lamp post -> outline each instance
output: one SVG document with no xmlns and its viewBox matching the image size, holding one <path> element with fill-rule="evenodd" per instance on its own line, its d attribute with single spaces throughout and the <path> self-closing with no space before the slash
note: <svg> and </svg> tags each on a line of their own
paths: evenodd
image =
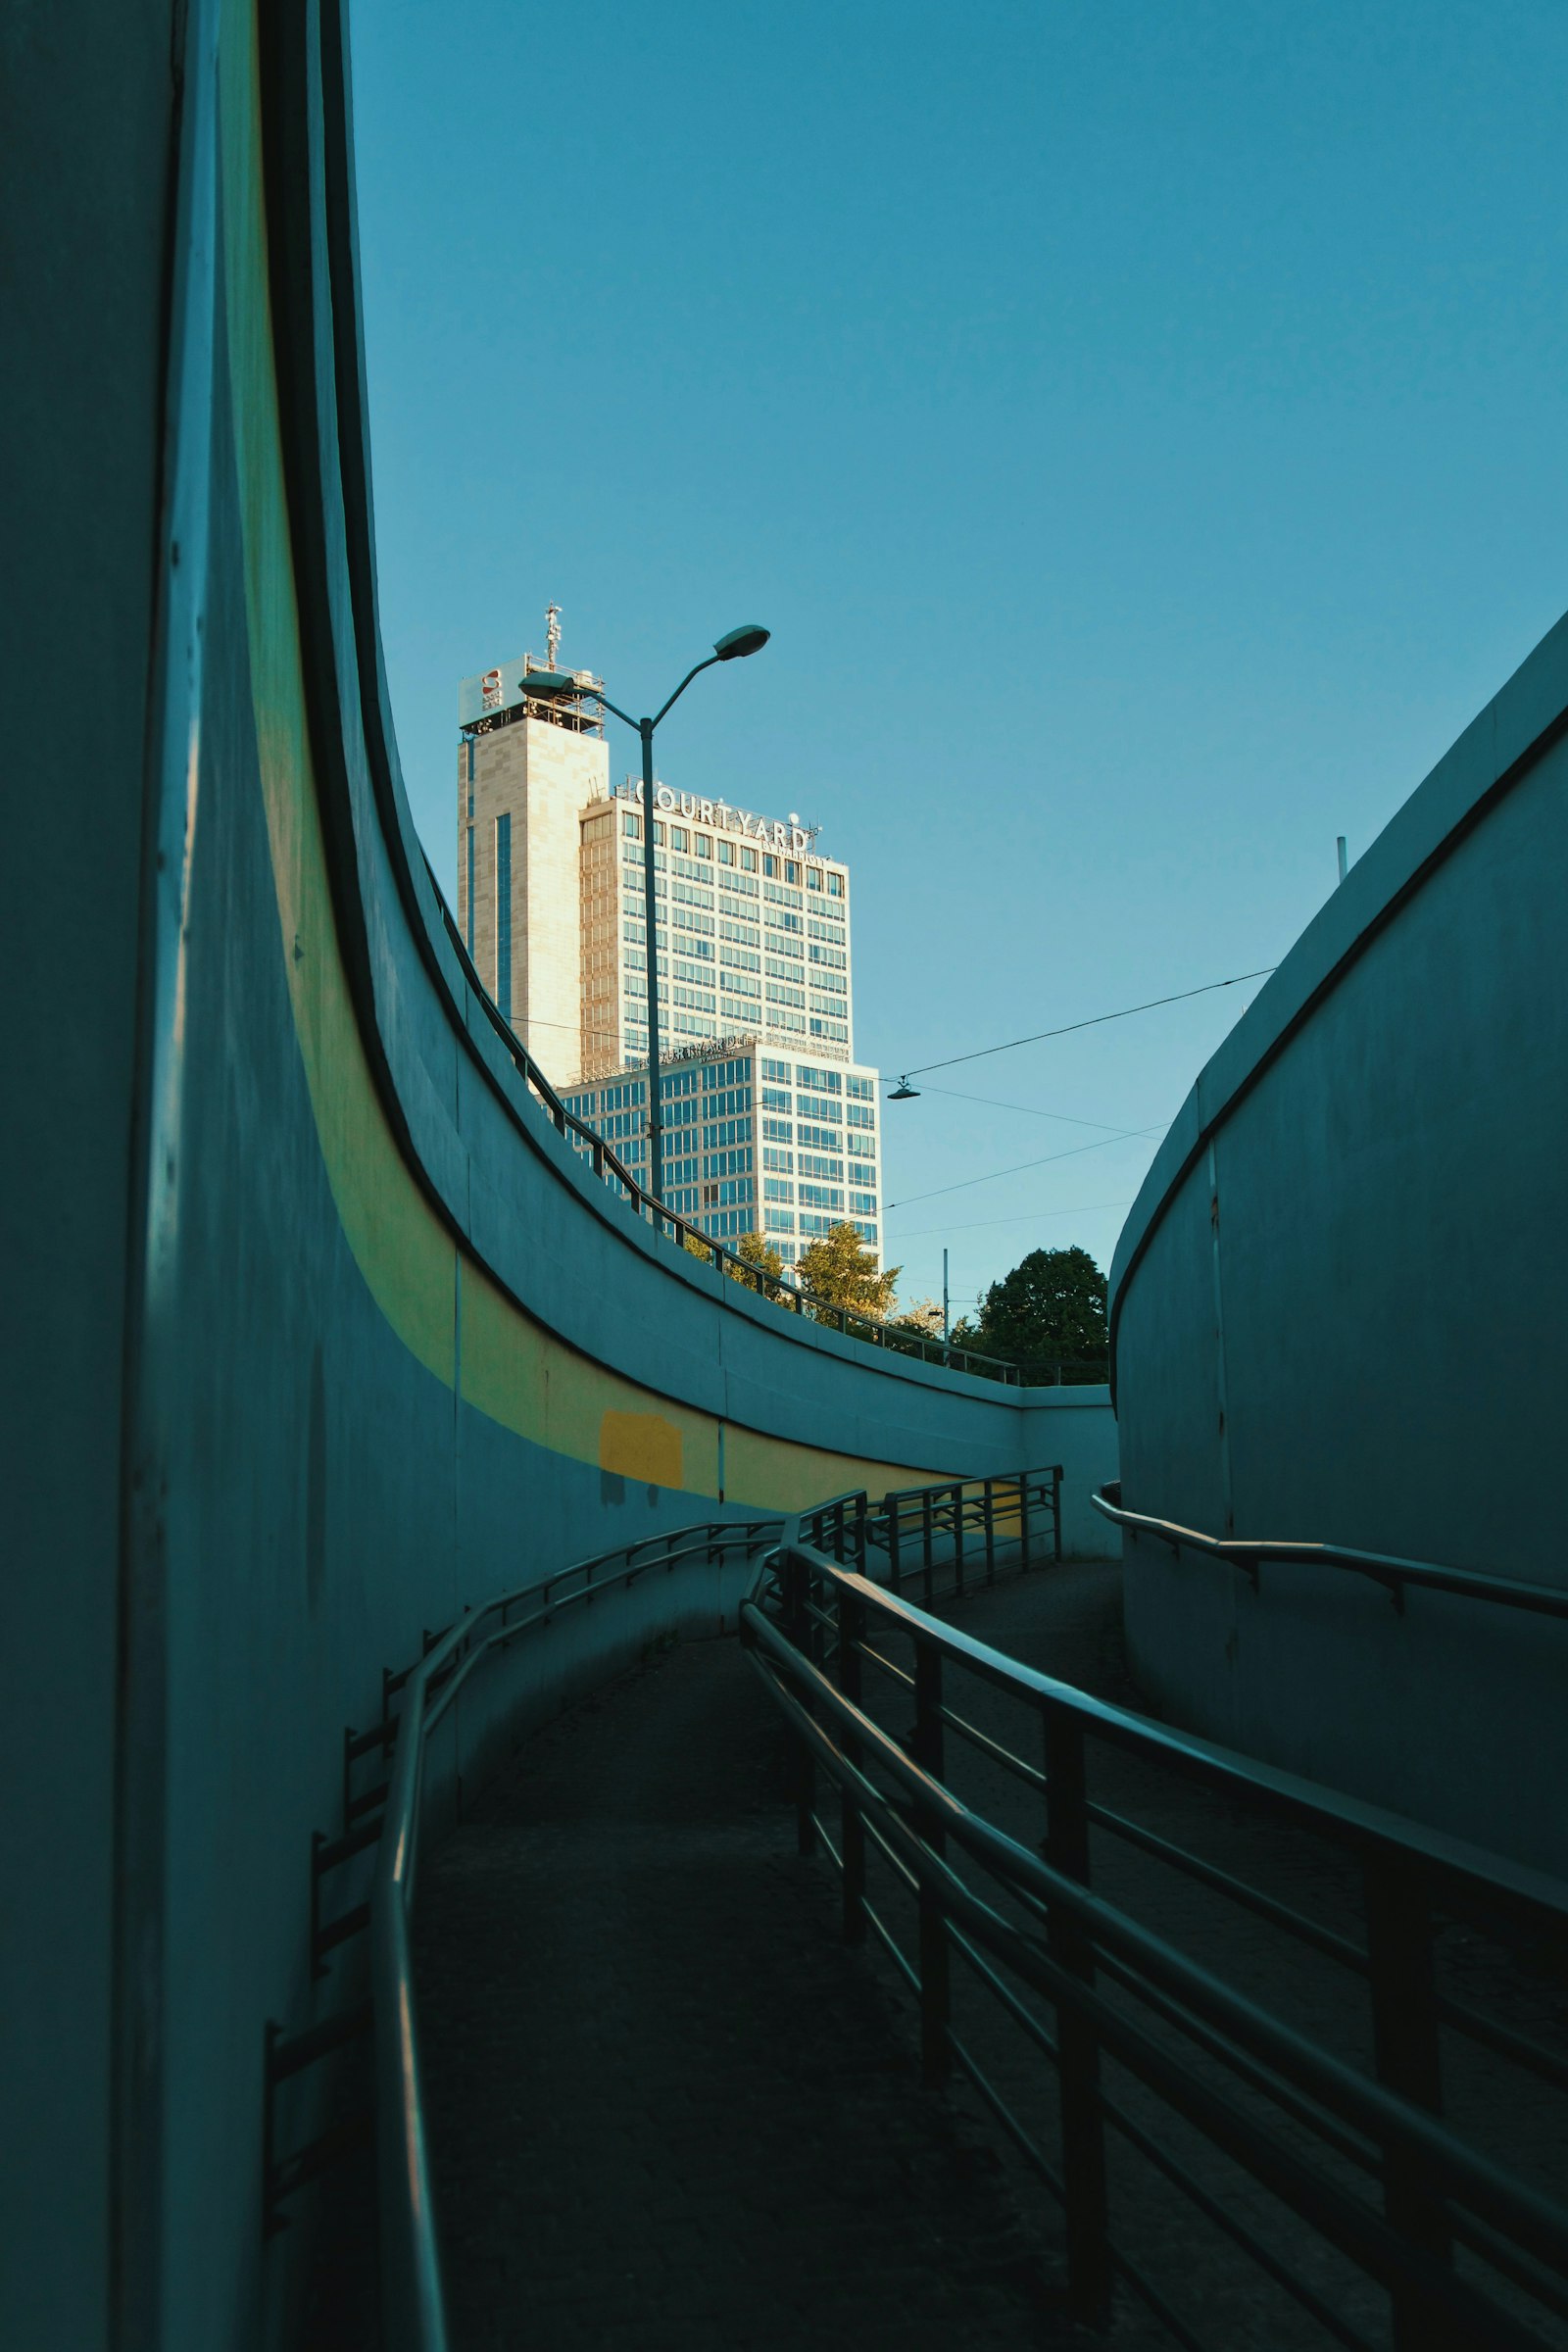
<svg viewBox="0 0 1568 2352">
<path fill-rule="evenodd" d="M 657 1203 L 662 1197 L 662 1119 L 660 1091 L 657 963 L 657 928 L 653 739 L 655 730 L 694 678 L 710 665 L 755 655 L 768 642 L 770 631 L 755 623 L 729 631 L 715 643 L 712 653 L 689 671 L 654 717 L 633 718 L 603 696 L 604 707 L 639 734 L 642 751 L 645 923 L 647 935 L 649 1152 L 650 1193 Z"/>
</svg>

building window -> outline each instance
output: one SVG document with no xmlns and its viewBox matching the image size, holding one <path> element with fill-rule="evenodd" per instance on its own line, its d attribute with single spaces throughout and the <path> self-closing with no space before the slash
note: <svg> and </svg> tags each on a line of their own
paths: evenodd
<svg viewBox="0 0 1568 2352">
<path fill-rule="evenodd" d="M 504 1016 L 510 1021 L 512 1016 L 512 937 L 511 814 L 503 813 L 496 818 L 495 858 L 496 867 L 496 975 L 495 1000 Z"/>
<path fill-rule="evenodd" d="M 828 895 L 843 898 L 845 894 L 844 885 L 844 878 L 840 873 L 829 872 L 827 876 L 827 889 Z"/>
<path fill-rule="evenodd" d="M 642 839 L 641 817 L 632 812 L 623 812 L 623 835 L 628 839 L 638 841 Z"/>
<path fill-rule="evenodd" d="M 742 869 L 754 873 L 758 870 L 758 852 L 742 844 L 740 853 Z"/>
<path fill-rule="evenodd" d="M 717 861 L 723 864 L 733 866 L 735 860 L 734 844 L 725 838 L 720 836 L 717 842 Z"/>
<path fill-rule="evenodd" d="M 765 853 L 762 859 L 762 871 L 764 875 L 777 879 L 780 873 L 780 861 L 777 857 Z"/>
<path fill-rule="evenodd" d="M 821 892 L 823 888 L 823 879 L 821 869 L 814 867 L 808 867 L 806 877 L 807 887 Z"/>
<path fill-rule="evenodd" d="M 686 828 L 673 825 L 670 829 L 671 842 L 675 851 L 683 853 L 688 851 L 690 846 L 689 835 Z"/>
<path fill-rule="evenodd" d="M 700 858 L 711 859 L 713 855 L 713 842 L 711 836 L 700 832 L 695 835 L 694 842 L 695 856 Z"/>
</svg>

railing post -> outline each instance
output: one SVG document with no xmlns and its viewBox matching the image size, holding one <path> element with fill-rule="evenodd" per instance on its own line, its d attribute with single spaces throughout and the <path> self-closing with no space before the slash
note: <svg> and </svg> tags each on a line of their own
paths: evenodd
<svg viewBox="0 0 1568 2352">
<path fill-rule="evenodd" d="M 901 1561 L 900 1548 L 901 1515 L 899 1498 L 894 1493 L 885 1497 L 884 1508 L 888 1530 L 889 1581 L 890 1590 L 897 1595 L 901 1587 Z"/>
<path fill-rule="evenodd" d="M 918 1929 L 922 2072 L 927 2087 L 938 2087 L 947 2080 L 951 2065 L 949 2031 L 951 2003 L 950 1951 L 942 1897 L 922 1879 L 918 1896 Z M 915 1658 L 915 1722 L 913 1741 L 914 1761 L 936 1781 L 944 1774 L 944 1728 L 942 1716 L 942 1657 L 939 1649 L 917 1640 Z M 937 1855 L 946 1854 L 946 1835 L 938 1822 L 923 1805 L 917 1815 L 922 1836 Z"/>
<path fill-rule="evenodd" d="M 1020 1565 L 1026 1572 L 1031 1563 L 1030 1555 L 1028 1472 L 1021 1472 L 1017 1477 L 1020 1555 Z"/>
<path fill-rule="evenodd" d="M 1094 2028 L 1069 2000 L 1057 2003 L 1058 2068 L 1069 2300 L 1074 2319 L 1089 2327 L 1102 2327 L 1108 2317 L 1111 2282 L 1103 2125 L 1099 2096 L 1099 2046 Z M 1091 1881 L 1083 1730 L 1072 1713 L 1048 1701 L 1044 1711 L 1047 1815 L 1046 1857 L 1052 1869 L 1085 1886 Z M 1093 1948 L 1082 1931 L 1053 1910 L 1048 1921 L 1049 1947 L 1060 1965 L 1087 1985 L 1094 1984 Z"/>
<path fill-rule="evenodd" d="M 848 1787 L 842 1791 L 841 1822 L 843 1935 L 846 1944 L 862 1944 L 865 1934 L 865 1837 L 860 1805 Z M 840 1587 L 838 1610 L 838 1681 L 841 1693 L 855 1705 L 861 1703 L 862 1686 L 860 1642 L 864 1633 L 864 1602 Z M 861 1742 L 850 1734 L 841 1742 L 851 1765 L 860 1764 Z"/>
<path fill-rule="evenodd" d="M 789 1640 L 803 1655 L 811 1655 L 810 1623 L 807 1610 L 809 1576 L 808 1563 L 792 1548 L 785 1548 L 781 1557 L 784 1628 Z M 798 1853 L 808 1857 L 814 1850 L 815 1762 L 810 1750 L 803 1739 L 798 1744 L 796 1758 L 796 1797 Z"/>
<path fill-rule="evenodd" d="M 923 1545 L 923 1596 L 928 1606 L 933 1598 L 933 1509 L 931 1489 L 927 1487 L 921 1491 Z"/>
<path fill-rule="evenodd" d="M 962 1482 L 956 1482 L 953 1489 L 953 1528 L 956 1585 L 957 1594 L 961 1597 L 964 1592 L 963 1498 Z"/>
<path fill-rule="evenodd" d="M 1060 1502 L 1060 1494 L 1062 1473 L 1060 1465 L 1054 1467 L 1052 1473 L 1052 1493 L 1054 1558 L 1057 1565 L 1062 1560 L 1062 1540 Z"/>
<path fill-rule="evenodd" d="M 993 1481 L 987 1476 L 982 1488 L 982 1521 L 986 1566 L 986 1579 L 988 1586 L 994 1586 L 996 1569 L 995 1552 L 995 1521 Z"/>
<path fill-rule="evenodd" d="M 1380 2082 L 1412 2104 L 1438 2115 L 1442 2109 L 1441 2045 L 1433 1958 L 1433 1923 L 1425 1879 L 1408 1860 L 1376 1850 L 1367 1856 L 1364 1875 L 1368 1958 L 1376 2072 Z M 1391 2146 L 1384 2151 L 1384 2201 L 1387 2220 L 1400 2236 L 1442 2265 L 1451 2263 L 1451 2234 L 1440 2200 L 1406 2153 Z M 1393 2289 L 1393 2332 L 1396 2352 L 1447 2352 L 1461 2340 L 1440 2302 L 1408 2284 Z"/>
</svg>

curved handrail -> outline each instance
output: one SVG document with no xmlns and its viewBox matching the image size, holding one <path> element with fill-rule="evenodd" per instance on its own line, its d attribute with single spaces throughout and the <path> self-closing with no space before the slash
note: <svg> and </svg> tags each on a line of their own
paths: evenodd
<svg viewBox="0 0 1568 2352">
<path fill-rule="evenodd" d="M 491 998 L 465 944 L 459 925 L 427 858 L 425 868 L 449 942 L 491 1028 L 559 1133 L 583 1145 L 596 1177 L 624 1191 L 630 1211 L 684 1249 L 689 1240 L 722 1269 L 731 1269 L 740 1287 L 777 1302 L 786 1299 L 785 1312 L 809 1312 L 813 1319 L 876 1346 L 1014 1386 L 1023 1385 L 1030 1366 L 959 1347 L 828 1301 L 790 1272 L 770 1274 L 655 1197 L 590 1124 L 569 1109 Z M 1068 1365 L 1082 1369 L 1078 1359 L 1052 1359 L 1057 1376 Z"/>
<path fill-rule="evenodd" d="M 1320 1566 L 1365 1577 L 1391 1590 L 1401 1608 L 1403 1588 L 1413 1587 L 1568 1619 L 1568 1592 L 1484 1572 L 1464 1570 L 1321 1543 L 1218 1538 L 1120 1505 L 1119 1481 L 1091 1494 L 1092 1506 L 1114 1524 L 1152 1536 L 1176 1550 L 1186 1547 L 1231 1562 L 1256 1582 L 1262 1562 Z"/>
<path fill-rule="evenodd" d="M 397 2352 L 448 2352 L 449 2344 L 424 2126 L 410 1934 L 417 1865 L 419 1806 L 426 1736 L 474 1670 L 521 1635 L 552 1622 L 561 1609 L 686 1559 L 736 1552 L 750 1559 L 779 1541 L 781 1520 L 705 1522 L 647 1538 L 538 1577 L 463 1615 L 400 1681 L 403 1698 L 371 1899 L 370 1932 L 377 2100 L 378 2185 L 385 2329 Z"/>
<path fill-rule="evenodd" d="M 1443 2120 L 1439 2020 L 1517 2063 L 1549 2055 L 1432 1986 L 1432 1949 L 1441 1912 L 1483 1921 L 1490 1936 L 1507 1919 L 1531 1945 L 1568 1930 L 1568 1886 L 1410 1821 L 1107 1704 L 1007 1657 L 816 1550 L 788 1540 L 771 1558 L 770 1607 L 760 1605 L 760 1582 L 740 1612 L 741 1644 L 799 1741 L 801 1851 L 821 1845 L 842 1877 L 846 1937 L 876 1934 L 918 1997 L 923 2067 L 933 2085 L 957 2066 L 1067 2209 L 1069 2298 L 1077 2318 L 1101 2325 L 1117 2271 L 1184 2344 L 1198 2343 L 1112 2233 L 1102 2142 L 1107 2126 L 1122 2132 L 1308 2312 L 1352 2342 L 1315 2286 L 1148 2134 L 1098 2080 L 1102 2051 L 1391 2293 L 1398 2341 L 1446 2341 L 1538 2348 L 1544 2339 L 1483 2281 L 1448 2262 L 1450 2235 L 1551 2314 L 1567 2308 L 1568 2210 Z M 1354 1970 L 1368 1988 L 1374 2032 L 1370 2073 L 1152 1931 L 1135 1909 L 1091 1889 L 1090 1826 L 1128 1837 Z M 1357 1860 L 1366 1889 L 1365 1950 L 1089 1798 L 1083 1760 L 1088 1732 L 1205 1781 L 1216 1793 L 1333 1839 Z M 960 1958 L 1059 2073 L 1060 2172 L 954 2031 L 948 1974 Z M 949 1786 L 944 1732 L 970 1741 L 1044 1797 L 1045 1846 L 1024 1843 Z M 948 1664 L 1004 1688 L 1040 1719 L 1046 1771 L 1003 1747 L 943 1700 Z M 867 1888 L 866 1859 L 882 1853 L 916 1902 L 919 1947 L 903 1948 Z M 896 1738 L 861 1705 L 861 1675 L 875 1667 L 914 1693 L 915 1729 Z M 815 1773 L 835 1787 L 843 1818 L 831 1832 L 816 1810 Z M 1056 2015 L 1053 2035 L 1005 1980 L 1041 1994 Z M 1008 1898 L 1002 1907 L 954 1867 L 962 1855 Z M 888 1658 L 890 1632 L 913 1643 L 912 1675 Z M 1259 2090 L 1289 2121 L 1270 2131 L 1249 2102 Z M 1341 2158 L 1371 2175 L 1365 2192 L 1348 2193 Z"/>
</svg>

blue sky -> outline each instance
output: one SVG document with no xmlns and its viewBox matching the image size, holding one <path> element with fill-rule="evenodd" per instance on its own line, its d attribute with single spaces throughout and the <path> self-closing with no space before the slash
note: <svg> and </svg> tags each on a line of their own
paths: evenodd
<svg viewBox="0 0 1568 2352">
<path fill-rule="evenodd" d="M 661 733 L 661 776 L 680 788 L 821 822 L 823 847 L 853 865 L 858 1054 L 890 1072 L 1276 962 L 1334 884 L 1336 834 L 1357 855 L 1568 603 L 1565 447 L 1568 10 L 1513 5 L 1002 5 L 584 6 L 575 12 L 363 0 L 352 9 L 360 195 L 383 628 L 403 762 L 435 870 L 454 889 L 456 680 L 542 641 L 545 603 L 564 607 L 563 659 L 595 667 L 626 708 L 652 708 L 721 629 L 756 617 L 775 631 L 763 656 L 702 678 Z M 885 1115 L 886 1243 L 907 1297 L 939 1288 L 944 1239 L 959 1302 L 1036 1245 L 1080 1242 L 1105 1264 L 1156 1138 L 1165 1123 L 1252 991 L 1233 990 L 943 1073 L 937 1084 L 1016 1107 L 968 1106 L 929 1091 Z M 969 1181 L 1057 1152 L 1074 1155 L 1003 1180 Z M 635 765 L 635 741 L 612 731 L 612 774 Z"/>
</svg>

